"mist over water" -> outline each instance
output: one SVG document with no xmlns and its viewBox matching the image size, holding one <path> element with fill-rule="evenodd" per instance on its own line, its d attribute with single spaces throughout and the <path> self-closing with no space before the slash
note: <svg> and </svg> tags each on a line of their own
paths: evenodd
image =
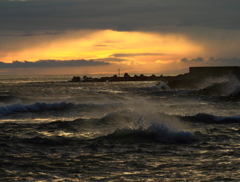
<svg viewBox="0 0 240 182">
<path fill-rule="evenodd" d="M 206 80 L 200 85 L 198 90 L 186 90 L 182 89 L 174 90 L 167 87 L 166 83 L 148 82 L 118 82 L 82 83 L 66 82 L 72 78 L 68 76 L 35 76 L 31 77 L 21 76 L 9 77 L 5 76 L 0 78 L 0 158 L 1 164 L 0 177 L 1 181 L 120 181 L 197 181 L 224 181 L 228 180 L 237 181 L 240 177 L 238 168 L 240 151 L 239 138 L 240 106 L 238 97 L 239 89 L 239 83 L 237 79 L 231 78 L 222 78 Z"/>
</svg>

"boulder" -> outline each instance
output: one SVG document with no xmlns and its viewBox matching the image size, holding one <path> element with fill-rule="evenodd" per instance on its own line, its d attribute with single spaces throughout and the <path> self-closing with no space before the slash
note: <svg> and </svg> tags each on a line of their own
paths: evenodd
<svg viewBox="0 0 240 182">
<path fill-rule="evenodd" d="M 80 82 L 81 80 L 82 79 L 78 76 L 74 76 L 71 81 L 74 82 Z"/>
</svg>

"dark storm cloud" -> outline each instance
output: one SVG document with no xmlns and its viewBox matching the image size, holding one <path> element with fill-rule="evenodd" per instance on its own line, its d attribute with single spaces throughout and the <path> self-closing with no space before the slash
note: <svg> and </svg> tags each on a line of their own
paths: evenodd
<svg viewBox="0 0 240 182">
<path fill-rule="evenodd" d="M 184 27 L 208 27 L 226 29 L 240 29 L 240 1 L 238 0 L 181 0 L 173 0 L 169 1 L 161 0 L 92 0 L 74 0 L 64 1 L 60 0 L 56 1 L 52 0 L 47 1 L 43 0 L 29 1 L 22 2 L 18 1 L 0 1 L 0 23 L 1 31 L 31 31 L 62 30 L 95 29 L 105 29 L 124 30 L 128 31 L 135 30 L 176 31 Z"/>
<path fill-rule="evenodd" d="M 98 66 L 109 65 L 109 63 L 101 62 L 92 60 L 86 61 L 88 60 L 67 60 L 63 61 L 55 60 L 40 60 L 35 62 L 23 61 L 25 62 L 13 61 L 12 63 L 8 63 L 0 62 L 0 67 L 1 69 L 8 68 L 45 68 L 62 67 L 74 67 L 93 66 Z"/>
<path fill-rule="evenodd" d="M 207 60 L 213 64 L 218 64 L 232 66 L 240 66 L 240 58 L 236 58 L 236 57 L 228 59 L 224 59 L 222 58 L 216 59 L 212 57 Z"/>
<path fill-rule="evenodd" d="M 204 59 L 200 57 L 199 57 L 195 59 L 190 59 L 190 60 L 186 58 L 181 59 L 181 62 L 184 63 L 201 63 L 213 66 L 218 66 L 216 65 L 222 66 L 220 65 L 229 66 L 240 66 L 240 58 L 236 58 L 236 57 L 228 59 L 220 58 L 216 59 L 212 57 L 211 57 L 208 59 Z"/>
<path fill-rule="evenodd" d="M 199 57 L 198 58 L 189 60 L 186 58 L 181 59 L 181 62 L 202 62 L 205 60 L 203 58 Z"/>
<path fill-rule="evenodd" d="M 48 35 L 50 36 L 53 35 L 58 35 L 64 33 L 62 32 L 43 32 L 39 33 L 35 32 L 36 33 L 30 32 L 25 31 L 25 32 L 18 33 L 14 32 L 15 33 L 11 32 L 13 33 L 4 33 L 0 34 L 0 37 L 22 37 L 37 36 L 42 36 L 46 35 L 44 36 Z"/>
</svg>

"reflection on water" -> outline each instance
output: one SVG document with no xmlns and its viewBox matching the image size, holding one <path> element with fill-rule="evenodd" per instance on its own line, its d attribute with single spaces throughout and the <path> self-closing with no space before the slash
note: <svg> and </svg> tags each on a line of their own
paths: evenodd
<svg viewBox="0 0 240 182">
<path fill-rule="evenodd" d="M 233 101 L 226 98 L 209 95 L 199 95 L 198 91 L 184 90 L 164 90 L 155 88 L 156 82 L 71 83 L 61 77 L 34 76 L 29 78 L 21 77 L 1 78 L 0 96 L 0 181 L 228 181 L 236 181 L 240 180 L 239 165 L 240 161 L 239 157 L 240 153 L 239 128 L 240 116 L 238 100 Z"/>
</svg>

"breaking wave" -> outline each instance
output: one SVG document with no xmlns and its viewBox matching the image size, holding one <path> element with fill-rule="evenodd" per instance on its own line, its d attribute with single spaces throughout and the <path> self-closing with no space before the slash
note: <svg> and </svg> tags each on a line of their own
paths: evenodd
<svg viewBox="0 0 240 182">
<path fill-rule="evenodd" d="M 115 113 L 103 118 L 99 120 L 106 120 L 106 118 L 114 120 L 115 116 L 120 119 L 119 121 L 125 125 L 120 126 L 111 133 L 107 134 L 104 138 L 108 139 L 129 141 L 133 140 L 137 142 L 141 142 L 143 140 L 148 140 L 160 142 L 165 143 L 190 143 L 196 140 L 195 135 L 191 132 L 184 129 L 182 122 L 175 117 L 157 113 L 149 113 L 145 114 L 132 111 L 132 114 L 126 114 L 120 117 L 121 113 Z"/>
<path fill-rule="evenodd" d="M 209 82 L 208 85 L 203 88 L 199 90 L 199 94 L 202 95 L 219 96 L 234 97 L 235 99 L 238 98 L 239 100 L 240 90 L 240 84 L 238 78 L 237 78 L 234 76 L 228 76 L 230 77 L 215 79 L 217 80 L 209 80 L 205 82 Z"/>
<path fill-rule="evenodd" d="M 110 107 L 111 108 L 120 104 L 118 103 L 100 104 L 88 103 L 78 104 L 65 102 L 55 103 L 51 103 L 37 102 L 35 103 L 30 105 L 26 105 L 20 104 L 20 103 L 7 106 L 1 106 L 0 109 L 0 117 L 9 115 L 15 113 L 31 112 L 48 111 L 54 110 L 56 111 L 60 111 L 68 109 L 79 108 L 79 106 L 82 110 L 93 109 L 99 109 L 97 108 L 105 109 Z"/>
<path fill-rule="evenodd" d="M 156 86 L 157 87 L 161 89 L 162 90 L 170 90 L 170 87 L 164 82 L 161 81 L 157 83 Z"/>
<path fill-rule="evenodd" d="M 50 103 L 52 104 L 46 103 L 41 103 L 37 102 L 37 103 L 30 105 L 14 104 L 15 105 L 5 106 L 0 107 L 0 116 L 6 116 L 10 114 L 12 114 L 18 112 L 34 112 L 38 111 L 53 110 L 60 110 L 69 107 L 71 107 L 75 104 L 71 103 L 62 102 L 60 103 Z"/>
<path fill-rule="evenodd" d="M 145 129 L 140 127 L 141 128 L 128 128 L 118 129 L 114 131 L 115 132 L 106 136 L 107 139 L 112 139 L 117 140 L 115 139 L 130 141 L 135 140 L 133 141 L 139 140 L 137 141 L 141 142 L 145 140 L 151 140 L 160 142 L 165 143 L 190 143 L 196 141 L 196 137 L 191 132 L 187 131 L 175 131 L 162 124 L 156 123 L 152 123 L 152 125 Z"/>
</svg>

